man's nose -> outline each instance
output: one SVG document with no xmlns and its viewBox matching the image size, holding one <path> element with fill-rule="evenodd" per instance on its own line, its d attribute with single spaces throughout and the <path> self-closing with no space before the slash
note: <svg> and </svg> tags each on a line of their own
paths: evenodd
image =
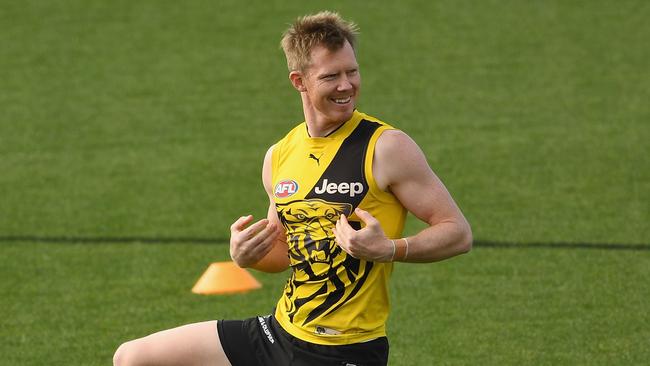
<svg viewBox="0 0 650 366">
<path fill-rule="evenodd" d="M 337 88 L 338 91 L 344 91 L 349 90 L 353 88 L 353 86 L 349 79 L 347 75 L 344 75 L 344 76 L 340 78 L 340 81 Z"/>
</svg>

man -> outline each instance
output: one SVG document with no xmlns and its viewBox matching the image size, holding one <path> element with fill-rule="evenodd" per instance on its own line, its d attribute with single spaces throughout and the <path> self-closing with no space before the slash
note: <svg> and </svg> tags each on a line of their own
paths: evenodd
<svg viewBox="0 0 650 366">
<path fill-rule="evenodd" d="M 328 11 L 298 19 L 284 34 L 282 46 L 288 61 L 290 81 L 301 97 L 305 120 L 269 149 L 264 160 L 262 176 L 270 200 L 268 217 L 254 223 L 251 215 L 240 217 L 231 227 L 230 254 L 238 266 L 279 273 L 291 266 L 291 276 L 273 314 L 242 320 L 225 320 L 193 324 L 157 333 L 122 345 L 115 354 L 115 365 L 226 365 L 243 366 L 268 365 L 387 365 L 388 351 L 385 324 L 389 310 L 388 281 L 394 262 L 434 262 L 470 251 L 472 238 L 469 225 L 443 185 L 430 168 L 421 150 L 406 134 L 377 119 L 356 110 L 361 80 L 354 50 L 356 26 Z M 429 226 L 412 237 L 400 238 L 407 210 Z"/>
</svg>

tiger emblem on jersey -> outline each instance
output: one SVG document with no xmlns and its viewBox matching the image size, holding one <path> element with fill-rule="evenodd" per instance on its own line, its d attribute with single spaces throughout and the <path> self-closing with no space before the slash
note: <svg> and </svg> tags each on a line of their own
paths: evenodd
<svg viewBox="0 0 650 366">
<path fill-rule="evenodd" d="M 304 320 L 302 324 L 306 324 L 322 314 L 331 312 L 340 306 L 356 293 L 365 280 L 372 266 L 372 262 L 361 261 L 349 255 L 338 246 L 332 230 L 342 214 L 349 216 L 353 209 L 351 204 L 325 201 L 321 199 L 304 199 L 276 205 L 279 218 L 286 231 L 292 270 L 292 274 L 285 288 L 286 299 L 290 299 L 289 315 L 292 319 L 301 306 L 310 301 L 321 301 Z M 356 229 L 360 228 L 359 222 L 349 222 Z M 347 297 L 343 299 L 347 292 Z"/>
<path fill-rule="evenodd" d="M 285 228 L 290 245 L 292 262 L 302 262 L 307 261 L 311 264 L 321 264 L 332 265 L 332 253 L 337 248 L 332 230 L 341 215 L 349 215 L 353 207 L 347 203 L 333 203 L 318 199 L 309 199 L 290 202 L 286 204 L 278 204 L 278 212 L 281 222 Z"/>
</svg>

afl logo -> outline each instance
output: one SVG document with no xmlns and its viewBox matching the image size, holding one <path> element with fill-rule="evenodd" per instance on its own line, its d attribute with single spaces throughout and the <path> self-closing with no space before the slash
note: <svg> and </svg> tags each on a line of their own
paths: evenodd
<svg viewBox="0 0 650 366">
<path fill-rule="evenodd" d="M 281 198 L 285 198 L 290 196 L 294 194 L 298 191 L 298 184 L 293 180 L 283 180 L 276 184 L 274 193 L 276 197 Z"/>
</svg>

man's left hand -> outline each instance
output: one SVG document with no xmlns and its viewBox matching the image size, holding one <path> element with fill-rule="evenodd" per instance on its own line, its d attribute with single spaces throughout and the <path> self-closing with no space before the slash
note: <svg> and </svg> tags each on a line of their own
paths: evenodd
<svg viewBox="0 0 650 366">
<path fill-rule="evenodd" d="M 338 244 L 345 252 L 358 259 L 380 262 L 391 262 L 394 252 L 394 246 L 390 239 L 388 239 L 382 229 L 378 220 L 366 211 L 356 207 L 355 211 L 356 215 L 365 223 L 365 227 L 357 231 L 351 227 L 345 215 L 341 215 L 340 219 L 333 230 Z"/>
</svg>

